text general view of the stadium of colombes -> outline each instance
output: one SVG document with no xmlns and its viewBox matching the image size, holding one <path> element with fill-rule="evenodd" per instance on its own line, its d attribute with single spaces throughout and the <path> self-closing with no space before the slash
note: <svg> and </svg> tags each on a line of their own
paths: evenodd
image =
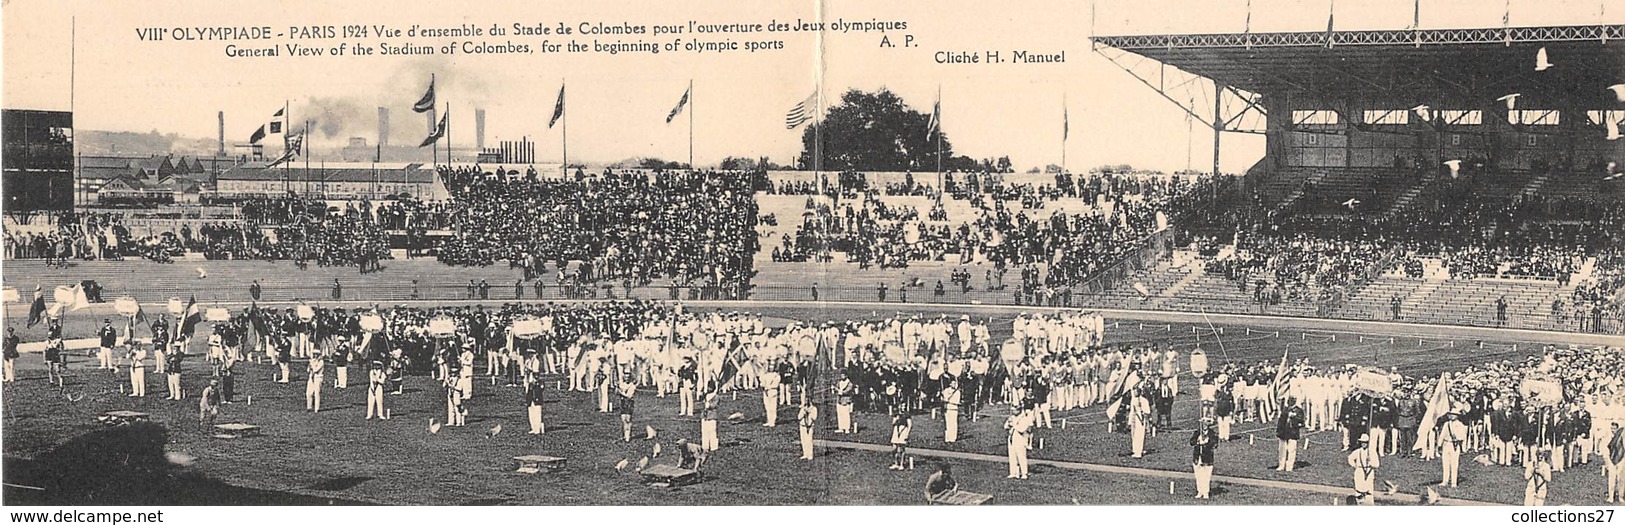
<svg viewBox="0 0 1625 525">
<path fill-rule="evenodd" d="M 1132 507 L 1183 519 L 1229 521 L 1236 506 L 1348 506 L 1410 518 L 1504 506 L 1486 519 L 1607 523 L 1625 499 L 1625 72 L 1625 8 L 1605 1 L 1315 0 L 1128 1 L 623 3 L 362 1 L 340 5 L 11 1 L 4 6 L 4 367 L 0 398 L 0 502 L 67 512 L 7 515 L 11 522 L 59 522 L 96 509 L 414 507 L 422 520 L 527 518 L 451 508 L 787 506 L 909 508 L 886 519 L 949 519 L 945 506 Z M 80 522 L 181 521 L 112 513 L 80 515 Z"/>
</svg>

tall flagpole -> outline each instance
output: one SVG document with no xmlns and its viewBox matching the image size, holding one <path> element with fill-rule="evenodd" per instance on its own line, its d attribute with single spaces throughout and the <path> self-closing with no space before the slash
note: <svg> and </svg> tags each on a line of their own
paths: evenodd
<svg viewBox="0 0 1625 525">
<path fill-rule="evenodd" d="M 287 138 L 289 124 L 291 117 L 291 104 L 285 98 L 285 106 L 283 114 L 284 121 L 284 125 L 282 130 L 284 138 L 284 155 L 286 154 L 288 145 Z M 291 171 L 290 162 L 283 163 L 284 171 L 284 189 L 285 193 L 291 190 Z"/>
<path fill-rule="evenodd" d="M 567 139 L 568 123 L 568 109 L 564 107 L 567 85 L 561 77 L 561 87 L 559 104 L 561 122 L 561 144 L 563 160 L 561 164 L 561 175 L 568 177 L 568 143 Z"/>
<path fill-rule="evenodd" d="M 1063 137 L 1061 143 L 1061 173 L 1066 173 L 1067 159 L 1067 141 L 1069 137 L 1069 129 L 1070 125 L 1067 104 L 1066 90 L 1063 87 Z"/>
<path fill-rule="evenodd" d="M 813 158 L 811 162 L 815 177 L 819 185 L 819 190 L 821 194 L 826 190 L 823 176 L 821 172 L 821 143 L 820 136 L 822 132 L 821 124 L 822 102 L 822 85 L 815 89 L 814 97 L 813 118 Z"/>
<path fill-rule="evenodd" d="M 689 98 L 688 102 L 689 106 L 689 168 L 692 172 L 695 168 L 694 161 L 694 127 L 695 97 L 693 93 L 693 83 L 691 78 L 687 92 Z"/>
<path fill-rule="evenodd" d="M 305 162 L 303 192 L 308 195 L 311 191 L 311 181 L 309 161 L 309 155 L 301 154 Z M 310 125 L 308 120 L 304 121 L 305 129 L 309 129 Z M 289 130 L 285 129 L 285 137 L 287 137 Z M 303 138 L 300 145 L 302 147 Z"/>
<path fill-rule="evenodd" d="M 936 168 L 937 174 L 937 187 L 940 193 L 943 187 L 942 160 L 942 147 L 941 132 L 942 124 L 940 86 L 939 84 L 934 110 L 936 114 L 935 129 L 933 130 L 936 134 L 937 164 Z"/>
</svg>

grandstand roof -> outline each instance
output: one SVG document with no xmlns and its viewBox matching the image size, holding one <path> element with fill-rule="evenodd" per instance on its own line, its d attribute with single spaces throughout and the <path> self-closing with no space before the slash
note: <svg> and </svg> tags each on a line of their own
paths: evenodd
<svg viewBox="0 0 1625 525">
<path fill-rule="evenodd" d="M 1543 98 L 1599 107 L 1615 103 L 1606 87 L 1621 81 L 1625 58 L 1625 25 L 1453 29 L 1108 36 L 1093 37 L 1094 44 L 1126 51 L 1251 92 L 1263 94 L 1303 93 L 1331 98 L 1352 96 L 1420 102 L 1442 98 L 1495 97 L 1519 91 L 1538 107 Z M 1541 73 L 1534 72 L 1536 50 L 1546 47 L 1553 67 Z"/>
</svg>

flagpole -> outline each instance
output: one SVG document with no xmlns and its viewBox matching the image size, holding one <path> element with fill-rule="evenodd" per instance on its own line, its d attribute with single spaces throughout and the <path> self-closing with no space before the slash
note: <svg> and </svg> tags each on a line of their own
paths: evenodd
<svg viewBox="0 0 1625 525">
<path fill-rule="evenodd" d="M 284 123 L 283 129 L 284 143 L 284 155 L 286 154 L 287 148 L 287 142 L 288 122 L 291 116 L 290 106 L 289 102 L 285 98 L 285 105 L 283 113 Z M 284 163 L 284 193 L 291 191 L 291 168 L 288 163 Z"/>
<path fill-rule="evenodd" d="M 821 124 L 822 102 L 822 90 L 821 86 L 815 90 L 813 109 L 814 113 L 813 120 L 813 158 L 811 164 L 815 178 L 819 185 L 820 195 L 827 190 L 825 186 L 821 171 L 821 143 L 820 136 L 822 131 Z"/>
<path fill-rule="evenodd" d="M 311 193 L 311 179 L 309 161 L 309 155 L 302 155 L 300 156 L 304 157 L 304 193 L 308 194 Z M 304 123 L 308 131 L 309 128 L 309 122 L 307 119 Z M 290 130 L 285 129 L 285 137 L 288 136 L 288 131 Z"/>
<path fill-rule="evenodd" d="M 941 100 L 940 93 L 940 83 L 937 92 L 937 99 L 935 108 L 937 115 L 934 131 L 936 135 L 937 163 L 936 169 L 937 173 L 937 186 L 939 193 L 943 187 L 942 180 L 942 158 L 941 121 L 940 104 Z"/>
<path fill-rule="evenodd" d="M 689 101 L 689 168 L 691 172 L 695 170 L 694 159 L 694 122 L 695 102 L 692 88 L 693 85 L 692 78 L 689 83 L 688 91 Z"/>
<path fill-rule="evenodd" d="M 562 107 L 563 99 L 567 86 L 564 79 L 561 78 L 560 107 L 561 111 L 561 144 L 563 161 L 561 163 L 561 176 L 567 176 L 568 170 L 568 116 L 567 109 Z"/>
<path fill-rule="evenodd" d="M 1066 174 L 1067 158 L 1067 140 L 1069 137 L 1069 116 L 1067 112 L 1067 99 L 1065 90 L 1063 87 L 1063 137 L 1061 143 L 1061 173 Z"/>
</svg>

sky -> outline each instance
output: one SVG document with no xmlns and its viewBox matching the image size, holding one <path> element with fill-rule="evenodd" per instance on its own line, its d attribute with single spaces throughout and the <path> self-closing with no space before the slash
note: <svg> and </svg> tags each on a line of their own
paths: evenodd
<svg viewBox="0 0 1625 525">
<path fill-rule="evenodd" d="M 1500 27 L 1504 12 L 1513 26 L 1625 23 L 1625 6 L 1608 12 L 1601 0 L 1366 0 L 1137 0 L 988 2 L 963 0 L 870 2 L 861 0 L 717 1 L 685 5 L 664 0 L 597 3 L 500 0 L 470 4 L 455 1 L 241 2 L 84 0 L 72 2 L 9 0 L 0 11 L 3 40 L 1 102 L 7 108 L 74 110 L 78 129 L 174 133 L 193 138 L 215 138 L 217 111 L 225 111 L 227 142 L 240 142 L 287 102 L 297 120 L 316 119 L 311 140 L 323 148 L 341 146 L 352 135 L 376 142 L 376 106 L 391 108 L 391 144 L 416 143 L 428 129 L 425 118 L 408 110 L 434 73 L 442 108 L 451 108 L 451 139 L 463 149 L 473 144 L 474 108 L 487 111 L 487 144 L 529 137 L 541 161 L 558 160 L 564 129 L 546 127 L 561 83 L 567 84 L 568 143 L 572 162 L 600 163 L 645 156 L 685 160 L 690 138 L 687 113 L 668 125 L 664 119 L 691 81 L 695 162 L 712 165 L 726 156 L 767 157 L 786 164 L 799 152 L 801 131 L 784 129 L 784 113 L 817 89 L 830 102 L 847 89 L 889 89 L 924 113 L 941 93 L 942 128 L 960 153 L 977 158 L 1009 155 L 1018 169 L 1061 163 L 1063 106 L 1071 133 L 1064 146 L 1068 167 L 1076 171 L 1107 162 L 1170 170 L 1211 166 L 1211 133 L 1188 121 L 1184 112 L 1090 49 L 1089 35 L 1239 32 L 1249 23 L 1255 32 L 1323 30 L 1334 9 L 1337 29 L 1399 29 L 1408 26 L 1418 4 L 1422 28 Z M 431 27 L 600 23 L 646 25 L 794 21 L 905 21 L 908 28 L 880 33 L 762 33 L 734 36 L 739 42 L 783 40 L 784 49 L 758 52 L 542 53 L 511 55 L 231 58 L 221 42 L 143 42 L 136 28 L 191 26 L 268 26 L 281 33 L 294 26 L 364 24 Z M 1015 52 L 1067 53 L 1065 64 L 937 64 L 937 51 Z M 1260 137 L 1227 133 L 1221 163 L 1224 171 L 1242 172 L 1263 154 Z M 718 34 L 577 36 L 577 41 L 717 40 Z M 272 44 L 305 43 L 326 48 L 344 42 L 375 47 L 384 38 L 273 40 Z M 544 37 L 488 38 L 538 46 Z M 413 39 L 414 43 L 441 44 L 462 39 Z M 881 47 L 882 35 L 897 47 Z"/>
</svg>

